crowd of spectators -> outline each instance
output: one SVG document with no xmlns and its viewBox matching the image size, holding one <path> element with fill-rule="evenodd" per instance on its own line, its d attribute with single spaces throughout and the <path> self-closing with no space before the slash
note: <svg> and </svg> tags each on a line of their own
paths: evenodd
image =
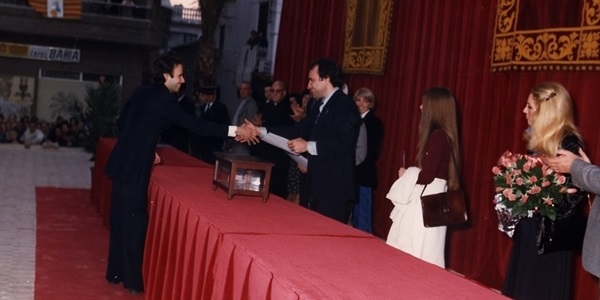
<svg viewBox="0 0 600 300">
<path fill-rule="evenodd" d="M 58 116 L 54 122 L 50 122 L 36 117 L 27 115 L 19 116 L 12 114 L 5 116 L 0 113 L 0 143 L 22 144 L 25 148 L 29 148 L 35 145 L 39 145 L 45 148 L 72 147 L 83 147 L 88 133 L 84 123 L 74 116 L 68 119 Z"/>
</svg>

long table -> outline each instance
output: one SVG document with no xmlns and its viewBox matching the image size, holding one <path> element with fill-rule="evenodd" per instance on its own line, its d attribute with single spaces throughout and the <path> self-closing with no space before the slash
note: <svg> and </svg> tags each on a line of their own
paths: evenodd
<svg viewBox="0 0 600 300">
<path fill-rule="evenodd" d="M 146 299 L 505 299 L 503 296 L 474 282 L 422 261 L 387 245 L 378 238 L 317 214 L 273 195 L 264 204 L 259 197 L 235 196 L 230 201 L 222 190 L 212 190 L 212 169 L 169 166 L 153 170 L 149 191 L 149 207 L 150 221 L 147 236 L 143 271 L 146 289 Z"/>
<path fill-rule="evenodd" d="M 376 237 L 320 215 L 273 195 L 265 203 L 258 197 L 236 195 L 229 201 L 225 192 L 212 186 L 213 167 L 170 147 L 158 147 L 157 152 L 163 160 L 162 164 L 154 167 L 149 187 L 149 224 L 146 241 L 143 270 L 147 299 L 466 299 L 505 299 L 503 296 L 474 282 L 422 261 L 387 245 Z M 109 154 L 115 144 L 116 139 L 100 139 L 92 177 L 92 199 L 107 226 L 111 181 L 103 173 Z"/>
</svg>

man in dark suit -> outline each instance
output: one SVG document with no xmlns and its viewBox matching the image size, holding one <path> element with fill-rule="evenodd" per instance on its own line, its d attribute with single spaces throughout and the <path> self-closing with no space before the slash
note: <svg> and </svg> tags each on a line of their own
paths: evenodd
<svg viewBox="0 0 600 300">
<path fill-rule="evenodd" d="M 332 59 L 320 59 L 311 65 L 308 77 L 308 88 L 313 98 L 320 99 L 321 103 L 313 106 L 306 117 L 293 125 L 284 127 L 260 127 L 261 135 L 271 132 L 291 139 L 288 144 L 289 148 L 296 153 L 306 153 L 308 158 L 307 174 L 308 178 L 308 204 L 309 208 L 321 214 L 344 223 L 348 222 L 350 207 L 356 196 L 355 157 L 355 150 L 360 124 L 360 116 L 356 106 L 351 98 L 340 90 L 344 82 L 341 75 L 341 70 Z M 252 127 L 251 123 L 246 125 Z"/>
<path fill-rule="evenodd" d="M 201 86 L 197 93 L 200 103 L 204 103 L 200 106 L 199 113 L 199 118 L 204 120 L 210 122 L 226 125 L 230 124 L 230 121 L 227 108 L 224 104 L 217 100 L 217 86 Z M 214 164 L 215 158 L 213 153 L 222 151 L 225 140 L 223 137 L 199 136 L 192 134 L 192 138 L 191 143 L 192 147 L 192 155 L 210 164 Z"/>
<path fill-rule="evenodd" d="M 200 135 L 233 136 L 242 141 L 252 141 L 253 137 L 251 131 L 246 128 L 210 123 L 196 118 L 182 110 L 177 104 L 175 96 L 184 82 L 182 62 L 173 56 L 164 55 L 158 58 L 153 64 L 152 73 L 153 85 L 139 87 L 125 105 L 118 120 L 119 135 L 117 143 L 111 153 L 105 171 L 112 180 L 110 211 L 110 234 L 108 263 L 106 277 L 109 283 L 116 284 L 123 282 L 124 287 L 133 293 L 141 293 L 144 289 L 142 278 L 142 263 L 145 239 L 148 222 L 147 193 L 152 166 L 155 159 L 155 147 L 161 134 L 169 122 L 176 123 Z"/>
<path fill-rule="evenodd" d="M 274 194 L 285 199 L 288 195 L 287 186 L 288 180 L 288 172 L 290 164 L 290 159 L 286 152 L 272 145 L 265 143 L 260 143 L 252 147 L 251 154 L 258 157 L 271 162 L 274 164 L 271 173 L 271 178 L 269 187 L 270 193 Z M 273 92 L 270 102 L 263 106 L 261 122 L 263 126 L 269 127 L 280 126 L 287 126 L 295 123 L 291 116 L 293 112 L 290 105 L 285 82 L 277 80 L 272 85 Z"/>
</svg>

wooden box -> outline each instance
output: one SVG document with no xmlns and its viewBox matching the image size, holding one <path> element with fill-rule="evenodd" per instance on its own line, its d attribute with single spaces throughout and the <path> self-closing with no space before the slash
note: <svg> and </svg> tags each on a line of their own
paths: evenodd
<svg viewBox="0 0 600 300">
<path fill-rule="evenodd" d="M 251 156 L 245 156 L 226 153 L 214 153 L 216 158 L 213 177 L 213 191 L 219 187 L 227 191 L 228 199 L 232 199 L 233 195 L 245 195 L 262 197 L 262 201 L 265 202 L 269 196 L 269 186 L 272 167 L 273 163 Z"/>
</svg>

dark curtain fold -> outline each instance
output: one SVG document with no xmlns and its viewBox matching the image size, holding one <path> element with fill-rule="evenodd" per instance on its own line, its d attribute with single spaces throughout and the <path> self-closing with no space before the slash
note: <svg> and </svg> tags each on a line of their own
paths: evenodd
<svg viewBox="0 0 600 300">
<path fill-rule="evenodd" d="M 577 27 L 582 24 L 582 17 L 581 10 L 584 0 L 573 0 L 569 1 L 559 0 L 545 0 L 544 5 L 540 5 L 539 1 L 520 1 L 519 16 L 517 24 L 517 30 L 534 30 L 542 28 Z"/>
<path fill-rule="evenodd" d="M 447 267 L 483 284 L 497 289 L 501 287 L 512 244 L 511 239 L 497 230 L 498 221 L 493 208 L 493 185 L 491 169 L 503 151 L 526 152 L 522 134 L 527 125 L 522 112 L 531 87 L 541 82 L 551 80 L 560 82 L 571 92 L 576 110 L 576 119 L 584 137 L 586 149 L 593 162 L 600 163 L 600 135 L 596 121 L 600 113 L 600 107 L 597 103 L 600 71 L 578 71 L 490 72 L 490 57 L 497 2 L 488 0 L 450 1 L 423 0 L 419 1 L 395 0 L 387 63 L 384 76 L 348 75 L 347 80 L 351 92 L 361 87 L 369 87 L 375 94 L 378 101 L 377 115 L 383 120 L 385 128 L 383 150 L 378 163 L 378 171 L 381 181 L 374 200 L 374 233 L 385 240 L 391 223 L 389 214 L 393 206 L 384 196 L 397 177 L 397 170 L 402 164 L 403 152 L 408 166 L 414 164 L 422 92 L 430 86 L 446 86 L 456 94 L 459 111 L 463 157 L 463 185 L 469 199 L 470 222 L 467 226 L 452 228 L 448 231 L 447 255 Z M 275 68 L 275 78 L 287 81 L 291 91 L 300 91 L 306 87 L 307 65 L 319 57 L 331 57 L 342 63 L 345 21 L 344 14 L 345 0 L 305 0 L 301 1 L 284 1 Z M 575 299 L 594 299 L 598 296 L 594 278 L 582 269 L 578 254 L 575 276 Z M 570 4 L 570 0 L 561 0 L 560 5 Z"/>
</svg>

